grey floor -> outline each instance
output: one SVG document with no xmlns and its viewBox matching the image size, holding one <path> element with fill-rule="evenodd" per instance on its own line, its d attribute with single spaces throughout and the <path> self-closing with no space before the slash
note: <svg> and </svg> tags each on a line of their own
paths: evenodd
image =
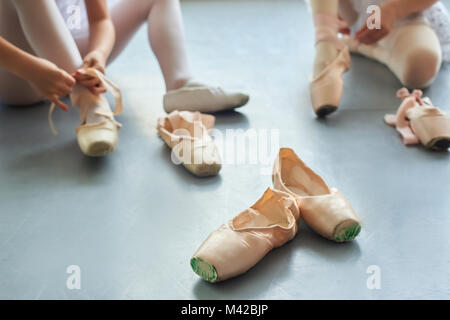
<svg viewBox="0 0 450 320">
<path fill-rule="evenodd" d="M 239 111 L 218 115 L 217 129 L 280 130 L 280 145 L 291 147 L 331 185 L 339 188 L 349 199 L 363 220 L 363 230 L 355 243 L 337 244 L 321 238 L 302 225 L 296 238 L 285 246 L 269 253 L 257 266 L 241 277 L 215 285 L 200 280 L 189 267 L 189 258 L 210 232 L 252 204 L 271 183 L 270 176 L 261 173 L 266 164 L 225 165 L 219 177 L 199 180 L 170 162 L 170 152 L 155 133 L 156 118 L 162 114 L 161 97 L 164 89 L 157 63 L 148 48 L 145 30 L 141 30 L 121 57 L 109 68 L 109 75 L 122 87 L 125 97 L 125 113 L 117 119 L 123 123 L 118 151 L 104 159 L 88 159 L 79 152 L 74 135 L 78 114 L 74 109 L 69 115 L 55 111 L 55 122 L 61 136 L 53 138 L 47 123 L 48 104 L 26 107 L 0 106 L 0 298 L 13 299 L 139 299 L 343 299 L 450 298 L 450 167 L 449 154 L 430 152 L 421 147 L 405 147 L 394 130 L 383 123 L 383 115 L 396 109 L 399 103 L 394 94 L 401 85 L 385 66 L 354 56 L 352 70 L 345 75 L 345 92 L 340 109 L 326 120 L 317 120 L 310 109 L 308 83 L 313 55 L 312 25 L 303 1 L 186 1 L 182 3 L 191 61 L 198 78 L 234 89 L 244 89 L 251 94 L 251 102 Z M 449 67 L 444 66 L 434 84 L 426 92 L 439 107 L 450 112 L 448 99 Z M 77 264 L 81 270 L 81 290 L 68 290 L 66 267 Z M 369 289 L 367 268 L 374 265 L 380 269 L 381 289 Z"/>
</svg>

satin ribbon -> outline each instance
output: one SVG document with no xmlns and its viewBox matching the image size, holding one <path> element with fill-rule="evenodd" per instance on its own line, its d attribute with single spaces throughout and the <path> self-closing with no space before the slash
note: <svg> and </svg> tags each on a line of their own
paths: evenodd
<svg viewBox="0 0 450 320">
<path fill-rule="evenodd" d="M 425 103 L 431 101 L 422 99 L 423 93 L 421 90 L 414 90 L 410 93 L 407 88 L 402 88 L 396 92 L 397 97 L 403 100 L 396 114 L 389 114 L 385 115 L 385 121 L 388 125 L 396 127 L 397 130 L 401 135 L 403 139 L 403 144 L 408 145 L 418 144 L 420 143 L 419 139 L 412 129 L 410 125 L 410 120 L 407 115 L 407 111 L 415 107 L 419 106 L 423 106 L 430 103 Z"/>
<path fill-rule="evenodd" d="M 316 29 L 315 38 L 317 43 L 321 41 L 325 41 L 333 43 L 338 50 L 342 50 L 345 46 L 345 45 L 341 39 L 337 37 L 337 33 L 342 29 L 347 29 L 349 28 L 348 24 L 344 21 L 333 15 L 327 14 L 315 14 L 314 17 L 314 22 Z"/>
<path fill-rule="evenodd" d="M 102 84 L 113 96 L 115 100 L 115 108 L 113 113 L 103 111 L 97 114 L 112 119 L 112 116 L 118 115 L 122 113 L 123 111 L 122 95 L 120 90 L 116 84 L 111 81 L 102 73 L 96 69 L 90 68 L 85 70 L 85 74 L 86 74 L 98 79 Z M 54 136 L 58 135 L 57 129 L 56 131 L 52 118 L 52 115 L 56 106 L 55 103 L 52 103 L 49 110 L 48 117 L 49 124 L 52 132 Z M 87 110 L 82 110 L 81 117 L 83 122 L 86 117 Z"/>
</svg>

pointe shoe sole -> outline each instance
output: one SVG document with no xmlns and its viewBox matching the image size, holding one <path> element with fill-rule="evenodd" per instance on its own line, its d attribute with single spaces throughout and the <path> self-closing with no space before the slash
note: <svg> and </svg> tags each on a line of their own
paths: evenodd
<svg viewBox="0 0 450 320">
<path fill-rule="evenodd" d="M 333 236 L 333 240 L 337 242 L 346 242 L 354 240 L 359 234 L 361 230 L 361 226 L 359 222 L 353 220 L 349 220 L 343 222 L 337 226 L 334 232 Z"/>
<path fill-rule="evenodd" d="M 118 140 L 118 136 L 117 129 L 113 123 L 108 122 L 102 127 L 96 127 L 92 128 L 88 127 L 80 128 L 78 132 L 77 138 L 79 146 L 81 150 L 86 156 L 93 157 L 100 157 L 105 156 L 113 152 L 117 146 Z"/>
<path fill-rule="evenodd" d="M 330 114 L 335 112 L 338 108 L 337 106 L 329 105 L 325 105 L 323 106 L 318 108 L 316 112 L 316 115 L 320 118 L 324 118 Z"/>
<path fill-rule="evenodd" d="M 420 140 L 425 147 L 437 151 L 446 151 L 450 146 L 450 117 L 444 116 L 446 117 L 423 117 L 415 119 L 411 121 L 411 126 L 418 135 Z"/>
<path fill-rule="evenodd" d="M 194 272 L 206 281 L 213 283 L 217 282 L 218 279 L 217 272 L 213 265 L 210 264 L 206 262 L 202 259 L 198 257 L 195 257 L 191 258 L 190 264 Z"/>
<path fill-rule="evenodd" d="M 201 177 L 208 177 L 218 175 L 221 169 L 221 164 L 219 163 L 214 163 L 212 164 L 206 164 L 190 165 L 186 164 L 184 165 L 187 170 L 196 176 Z"/>
<path fill-rule="evenodd" d="M 450 147 L 450 138 L 436 138 L 431 141 L 430 141 L 429 145 L 425 146 L 428 148 L 436 151 L 443 152 L 447 151 Z"/>
</svg>

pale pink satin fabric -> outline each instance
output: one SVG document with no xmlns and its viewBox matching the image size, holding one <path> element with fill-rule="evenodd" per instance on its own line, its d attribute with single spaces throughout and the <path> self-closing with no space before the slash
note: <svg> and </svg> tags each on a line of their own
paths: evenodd
<svg viewBox="0 0 450 320">
<path fill-rule="evenodd" d="M 424 106 L 424 101 L 422 98 L 423 92 L 420 90 L 413 90 L 410 94 L 407 88 L 403 88 L 397 91 L 397 97 L 403 100 L 396 114 L 389 114 L 385 115 L 385 121 L 388 125 L 396 127 L 397 130 L 401 135 L 403 139 L 403 143 L 406 145 L 420 144 L 420 140 L 419 139 L 412 129 L 410 125 L 410 120 L 407 116 L 407 111 L 417 106 Z"/>
</svg>

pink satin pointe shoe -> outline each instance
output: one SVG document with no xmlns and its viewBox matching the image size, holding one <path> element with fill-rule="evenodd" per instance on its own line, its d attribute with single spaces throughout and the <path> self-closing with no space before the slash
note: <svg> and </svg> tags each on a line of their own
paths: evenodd
<svg viewBox="0 0 450 320">
<path fill-rule="evenodd" d="M 215 117 L 211 115 L 202 114 L 198 112 L 182 111 L 173 111 L 168 116 L 158 119 L 157 128 L 159 135 L 172 150 L 172 155 L 176 161 L 182 164 L 188 171 L 197 176 L 213 176 L 218 174 L 221 168 L 221 159 L 217 148 L 212 138 L 208 132 L 214 127 Z"/>
<path fill-rule="evenodd" d="M 310 87 L 310 92 L 313 109 L 318 117 L 324 117 L 337 110 L 341 99 L 344 85 L 342 74 L 350 68 L 351 60 L 349 50 L 342 40 L 337 36 L 340 27 L 344 27 L 345 23 L 333 15 L 323 14 L 317 14 L 313 17 L 316 28 L 316 44 L 323 41 L 329 42 L 333 44 L 339 52 L 337 57 L 323 69 L 321 73 L 311 80 Z"/>
<path fill-rule="evenodd" d="M 389 114 L 385 115 L 385 122 L 389 125 L 395 127 L 402 137 L 404 145 L 410 145 L 422 143 L 427 148 L 438 151 L 446 151 L 450 146 L 450 117 L 441 110 L 433 105 L 431 101 L 428 97 L 422 98 L 423 94 L 421 90 L 415 90 L 410 93 L 407 88 L 402 88 L 397 93 L 397 97 L 403 100 L 396 114 Z"/>
<path fill-rule="evenodd" d="M 286 148 L 281 148 L 274 165 L 273 176 L 272 176 L 275 189 L 288 193 L 296 199 L 300 212 L 300 218 L 304 220 L 307 225 L 317 233 L 326 238 L 338 242 L 351 241 L 358 235 L 361 229 L 360 221 L 347 199 L 335 188 L 329 188 L 323 179 L 313 171 L 296 155 L 292 149 Z"/>
<path fill-rule="evenodd" d="M 115 99 L 115 109 L 112 113 L 108 102 L 104 96 L 94 94 L 86 88 L 77 84 L 70 95 L 72 106 L 80 108 L 80 116 L 81 124 L 76 129 L 78 145 L 84 154 L 91 157 L 101 157 L 113 152 L 116 148 L 118 141 L 118 132 L 122 126 L 114 119 L 115 115 L 121 114 L 123 109 L 121 93 L 117 86 L 109 80 L 101 73 L 95 69 L 87 69 L 85 73 L 99 79 L 108 91 L 112 93 Z M 49 120 L 52 131 L 56 136 L 57 134 L 52 121 L 51 116 L 56 105 L 52 104 L 49 114 Z"/>
<path fill-rule="evenodd" d="M 293 239 L 297 232 L 297 221 L 299 214 L 297 205 L 293 197 L 286 193 L 268 188 L 263 195 L 255 204 L 209 235 L 193 256 L 190 262 L 192 269 L 205 280 L 211 282 L 222 281 L 243 274 L 259 262 L 269 251 L 280 246 Z"/>
</svg>

